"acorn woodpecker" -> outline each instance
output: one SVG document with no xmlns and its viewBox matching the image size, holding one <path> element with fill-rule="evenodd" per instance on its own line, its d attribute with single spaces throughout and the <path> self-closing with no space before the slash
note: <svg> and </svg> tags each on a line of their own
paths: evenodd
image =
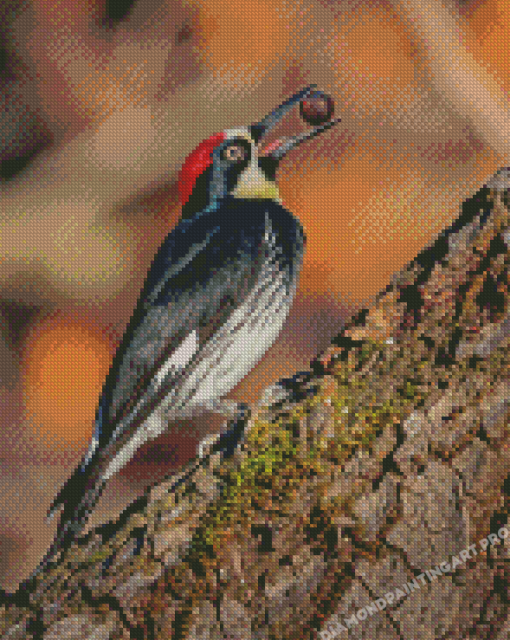
<svg viewBox="0 0 510 640">
<path fill-rule="evenodd" d="M 186 159 L 179 177 L 179 190 L 183 205 L 181 220 L 167 237 L 154 258 L 134 312 L 116 354 L 104 386 L 97 411 L 94 434 L 87 454 L 53 501 L 48 515 L 63 507 L 56 537 L 38 570 L 57 552 L 69 546 L 83 528 L 108 479 L 128 463 L 140 446 L 163 433 L 170 422 L 202 408 L 221 407 L 221 400 L 255 365 L 278 336 L 292 303 L 302 262 L 305 238 L 300 223 L 281 203 L 275 177 L 279 161 L 294 147 L 333 126 L 338 120 L 330 120 L 299 135 L 279 140 L 262 148 L 262 140 L 294 106 L 321 94 L 312 85 L 298 92 L 259 122 L 247 127 L 226 130 L 205 140 Z M 247 411 L 242 409 L 219 438 L 215 449 L 230 453 L 241 434 Z"/>
</svg>

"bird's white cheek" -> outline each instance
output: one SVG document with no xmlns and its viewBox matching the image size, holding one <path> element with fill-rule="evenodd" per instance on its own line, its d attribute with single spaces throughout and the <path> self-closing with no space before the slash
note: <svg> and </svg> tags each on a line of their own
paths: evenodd
<svg viewBox="0 0 510 640">
<path fill-rule="evenodd" d="M 241 175 L 235 188 L 232 192 L 233 196 L 238 198 L 265 199 L 281 202 L 279 191 L 275 182 L 267 179 L 261 169 L 253 163 Z"/>
</svg>

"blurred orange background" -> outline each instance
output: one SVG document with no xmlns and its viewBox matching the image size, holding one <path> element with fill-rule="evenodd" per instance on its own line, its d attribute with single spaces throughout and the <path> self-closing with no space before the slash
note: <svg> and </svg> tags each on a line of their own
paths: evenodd
<svg viewBox="0 0 510 640">
<path fill-rule="evenodd" d="M 230 397 L 253 401 L 266 385 L 306 367 L 311 358 L 328 344 L 350 313 L 371 300 L 386 282 L 458 215 L 460 206 L 504 161 L 430 85 L 427 65 L 390 1 L 255 0 L 138 0 L 119 24 L 104 24 L 104 0 L 27 0 L 4 7 L 5 73 L 1 81 L 4 105 L 0 144 L 0 211 L 0 458 L 1 470 L 0 577 L 8 590 L 35 565 L 51 539 L 54 526 L 45 525 L 44 514 L 56 491 L 83 455 L 92 432 L 96 404 L 112 358 L 154 253 L 179 216 L 174 179 L 185 156 L 204 138 L 221 129 L 254 122 L 303 85 L 314 82 L 334 97 L 341 124 L 287 157 L 278 179 L 284 203 L 301 219 L 307 234 L 307 251 L 297 299 L 281 337 Z M 157 453 L 151 444 L 111 483 L 92 521 L 96 523 L 114 516 L 147 485 L 176 468 L 194 454 L 199 432 L 218 427 L 218 419 L 204 425 L 182 424 L 165 438 Z M 505 95 L 509 88 L 510 0 L 462 2 L 462 46 L 489 72 Z M 304 126 L 294 113 L 281 131 L 296 133 Z M 9 174 L 12 158 L 21 158 L 22 170 Z"/>
</svg>

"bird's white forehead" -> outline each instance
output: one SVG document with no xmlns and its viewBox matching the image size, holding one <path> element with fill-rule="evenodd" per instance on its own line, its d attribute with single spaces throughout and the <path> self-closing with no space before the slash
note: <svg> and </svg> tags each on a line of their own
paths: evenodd
<svg viewBox="0 0 510 640">
<path fill-rule="evenodd" d="M 254 141 L 247 127 L 241 127 L 237 128 L 233 128 L 224 130 L 225 140 L 237 138 L 243 138 L 247 140 L 253 145 Z"/>
</svg>

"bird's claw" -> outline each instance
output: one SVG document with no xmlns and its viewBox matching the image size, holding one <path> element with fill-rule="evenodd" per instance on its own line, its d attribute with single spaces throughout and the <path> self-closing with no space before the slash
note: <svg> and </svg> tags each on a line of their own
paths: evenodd
<svg viewBox="0 0 510 640">
<path fill-rule="evenodd" d="M 250 416 L 251 412 L 247 404 L 240 402 L 237 406 L 236 416 L 228 422 L 227 427 L 225 431 L 217 434 L 211 434 L 202 439 L 198 446 L 197 453 L 200 459 L 203 459 L 209 455 L 219 452 L 223 453 L 226 458 L 232 454 L 242 438 L 246 424 Z"/>
</svg>

